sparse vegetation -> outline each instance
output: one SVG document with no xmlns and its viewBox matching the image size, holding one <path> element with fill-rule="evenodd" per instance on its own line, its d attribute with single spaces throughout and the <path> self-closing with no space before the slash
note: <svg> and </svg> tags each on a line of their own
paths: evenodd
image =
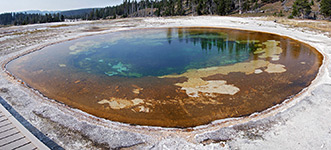
<svg viewBox="0 0 331 150">
<path fill-rule="evenodd" d="M 70 25 L 66 24 L 59 24 L 61 25 L 56 25 L 51 26 L 49 27 L 53 28 L 66 27 Z"/>
<path fill-rule="evenodd" d="M 330 37 L 331 37 L 331 22 L 327 21 L 314 21 L 306 20 L 308 21 L 303 21 L 297 22 L 299 21 L 284 18 L 274 17 L 268 17 L 264 20 L 271 20 L 269 21 L 276 20 L 277 20 L 277 24 L 278 23 L 290 26 L 291 27 L 299 28 L 303 28 L 306 30 L 313 31 L 325 34 Z"/>
<path fill-rule="evenodd" d="M 311 7 L 313 3 L 308 1 L 309 0 L 296 0 L 293 5 L 293 9 L 292 14 L 294 16 L 302 18 L 308 18 L 311 12 Z"/>
</svg>

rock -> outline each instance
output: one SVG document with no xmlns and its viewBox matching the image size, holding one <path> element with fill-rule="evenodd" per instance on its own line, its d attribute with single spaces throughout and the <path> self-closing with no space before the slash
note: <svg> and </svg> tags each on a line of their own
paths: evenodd
<svg viewBox="0 0 331 150">
<path fill-rule="evenodd" d="M 4 88 L 0 88 L 0 92 L 5 93 L 7 93 L 9 90 L 10 89 Z"/>
<path fill-rule="evenodd" d="M 263 72 L 261 69 L 256 69 L 254 73 L 257 74 L 259 74 Z"/>
<path fill-rule="evenodd" d="M 226 128 L 222 128 L 216 131 L 206 133 L 198 135 L 195 137 L 196 141 L 200 143 L 204 143 L 205 141 L 209 141 L 211 140 L 216 142 L 221 141 L 227 141 L 233 139 L 236 132 L 233 128 L 225 127 Z"/>
<path fill-rule="evenodd" d="M 206 146 L 201 144 L 197 144 L 191 143 L 184 139 L 180 138 L 173 138 L 169 137 L 171 138 L 166 138 L 163 140 L 157 143 L 151 148 L 149 149 L 154 150 L 166 149 L 173 150 L 173 149 L 180 150 L 208 150 L 213 149 L 213 150 L 230 149 L 227 147 L 221 147 L 220 144 L 216 144 L 206 145 Z"/>
</svg>

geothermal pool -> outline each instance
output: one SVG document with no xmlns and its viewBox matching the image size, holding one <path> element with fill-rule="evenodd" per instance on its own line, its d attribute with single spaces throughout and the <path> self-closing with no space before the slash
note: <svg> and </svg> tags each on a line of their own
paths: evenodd
<svg viewBox="0 0 331 150">
<path fill-rule="evenodd" d="M 37 90 L 45 96 L 86 112 L 93 115 L 115 121 L 132 124 L 168 127 L 190 127 L 206 124 L 216 120 L 250 115 L 255 112 L 261 112 L 294 96 L 307 87 L 316 76 L 322 61 L 322 55 L 309 46 L 289 38 L 271 34 L 230 29 L 193 27 L 189 28 L 168 28 L 146 29 L 123 31 L 87 37 L 52 45 L 10 61 L 6 66 L 8 71 L 16 77 L 21 79 L 30 87 Z"/>
</svg>

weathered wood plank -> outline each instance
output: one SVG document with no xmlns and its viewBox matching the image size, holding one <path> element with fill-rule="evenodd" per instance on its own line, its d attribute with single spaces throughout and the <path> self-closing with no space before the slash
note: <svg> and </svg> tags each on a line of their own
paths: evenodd
<svg viewBox="0 0 331 150">
<path fill-rule="evenodd" d="M 3 147 L 20 139 L 24 138 L 24 136 L 22 134 L 18 133 L 17 134 L 13 134 L 4 138 L 0 140 L 0 149 L 3 149 Z"/>
<path fill-rule="evenodd" d="M 1 142 L 2 140 L 7 138 L 8 137 L 12 136 L 16 134 L 17 134 L 21 133 L 16 129 L 17 130 L 11 130 L 0 135 L 0 144 L 1 146 Z"/>
<path fill-rule="evenodd" d="M 3 117 L 1 118 L 0 119 L 0 123 L 8 120 L 7 118 Z"/>
<path fill-rule="evenodd" d="M 13 149 L 22 145 L 25 145 L 26 143 L 30 143 L 29 142 L 26 138 L 22 137 L 11 141 L 5 145 L 1 147 L 0 148 L 2 149 L 6 149 L 10 150 L 8 149 Z"/>
<path fill-rule="evenodd" d="M 0 122 L 0 131 L 1 129 L 2 126 L 7 124 L 10 123 L 12 123 L 7 119 L 6 121 Z"/>
<path fill-rule="evenodd" d="M 36 148 L 30 141 L 29 143 L 27 143 L 18 147 L 13 148 L 13 150 L 32 150 Z"/>
<path fill-rule="evenodd" d="M 11 130 L 15 130 L 16 128 L 12 126 L 8 125 L 10 126 L 6 126 L 2 128 L 1 127 L 0 134 L 0 135 Z"/>
</svg>

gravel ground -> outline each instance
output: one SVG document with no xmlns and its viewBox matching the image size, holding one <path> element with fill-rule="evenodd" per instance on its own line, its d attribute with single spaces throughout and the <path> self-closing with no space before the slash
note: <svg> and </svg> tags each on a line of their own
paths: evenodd
<svg viewBox="0 0 331 150">
<path fill-rule="evenodd" d="M 123 30 L 156 27 L 199 26 L 222 27 L 268 32 L 290 37 L 311 45 L 321 52 L 324 56 L 324 63 L 318 76 L 313 83 L 295 98 L 261 113 L 241 118 L 235 118 L 215 121 L 211 124 L 188 129 L 175 129 L 129 125 L 98 118 L 43 97 L 6 73 L 4 68 L 0 68 L 0 95 L 33 125 L 65 149 L 188 149 L 317 149 L 330 149 L 331 145 L 331 101 L 331 69 L 329 57 L 331 56 L 331 38 L 317 31 L 308 30 L 304 28 L 295 28 L 277 23 L 273 21 L 266 21 L 262 18 L 247 18 L 205 16 L 201 17 L 144 18 L 97 21 L 90 21 L 67 23 L 56 23 L 0 28 L 0 62 L 2 66 L 10 59 L 30 51 L 36 50 L 49 45 L 68 40 L 86 36 Z"/>
</svg>

